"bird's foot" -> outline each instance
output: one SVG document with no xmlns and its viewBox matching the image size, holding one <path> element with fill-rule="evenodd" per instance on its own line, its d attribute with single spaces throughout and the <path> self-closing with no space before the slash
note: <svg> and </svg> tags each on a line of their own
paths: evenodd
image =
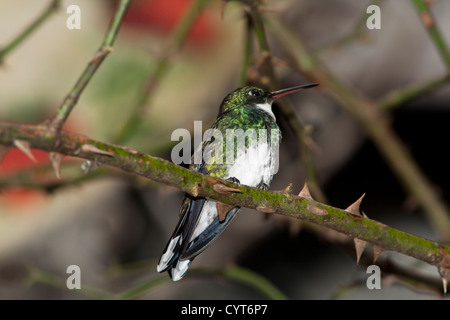
<svg viewBox="0 0 450 320">
<path fill-rule="evenodd" d="M 269 188 L 269 186 L 263 182 L 260 182 L 256 187 L 265 191 L 267 191 Z"/>
<path fill-rule="evenodd" d="M 227 178 L 226 180 L 231 182 L 235 184 L 240 184 L 240 182 L 237 178 L 233 177 L 229 177 L 231 178 Z"/>
</svg>

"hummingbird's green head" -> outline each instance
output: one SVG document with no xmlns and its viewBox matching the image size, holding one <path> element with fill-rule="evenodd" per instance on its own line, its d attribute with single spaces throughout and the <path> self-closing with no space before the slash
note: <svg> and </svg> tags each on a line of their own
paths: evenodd
<svg viewBox="0 0 450 320">
<path fill-rule="evenodd" d="M 269 92 L 259 88 L 251 86 L 246 86 L 235 90 L 226 96 L 223 101 L 220 108 L 219 112 L 220 114 L 225 113 L 234 109 L 246 108 L 260 104 L 271 103 L 269 96 Z"/>
<path fill-rule="evenodd" d="M 318 84 L 309 84 L 271 92 L 252 86 L 248 86 L 236 89 L 225 97 L 220 107 L 219 114 L 223 114 L 238 109 L 244 110 L 248 108 L 258 108 L 263 110 L 273 116 L 271 108 L 273 101 L 285 95 L 316 86 Z"/>
</svg>

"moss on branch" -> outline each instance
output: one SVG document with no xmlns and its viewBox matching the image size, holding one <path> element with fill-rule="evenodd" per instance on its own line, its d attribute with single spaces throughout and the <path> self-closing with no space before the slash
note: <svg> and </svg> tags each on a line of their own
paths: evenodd
<svg viewBox="0 0 450 320">
<path fill-rule="evenodd" d="M 270 192 L 242 185 L 238 185 L 192 171 L 160 158 L 145 154 L 129 148 L 94 140 L 82 135 L 71 133 L 61 132 L 58 145 L 46 136 L 47 128 L 42 125 L 28 125 L 5 123 L 0 123 L 0 144 L 11 148 L 16 140 L 28 142 L 31 148 L 73 156 L 121 169 L 179 189 L 192 195 L 211 198 L 229 204 L 256 209 L 262 212 L 271 212 L 307 221 L 330 228 L 356 238 L 367 241 L 386 250 L 391 250 L 405 254 L 442 268 L 450 268 L 450 247 L 393 228 L 374 220 L 337 208 L 321 203 L 307 197 L 298 196 L 285 192 Z M 215 186 L 219 184 L 241 191 L 239 192 L 217 192 Z"/>
</svg>

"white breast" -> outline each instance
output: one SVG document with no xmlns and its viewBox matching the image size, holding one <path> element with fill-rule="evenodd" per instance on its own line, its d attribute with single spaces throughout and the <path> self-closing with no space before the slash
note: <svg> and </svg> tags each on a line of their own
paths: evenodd
<svg viewBox="0 0 450 320">
<path fill-rule="evenodd" d="M 273 152 L 279 150 L 273 150 L 268 143 L 259 143 L 259 144 L 248 149 L 239 151 L 234 164 L 229 166 L 227 178 L 233 177 L 239 180 L 240 184 L 256 187 L 261 181 L 268 185 L 270 184 L 274 173 L 271 167 L 271 162 L 273 159 Z"/>
</svg>

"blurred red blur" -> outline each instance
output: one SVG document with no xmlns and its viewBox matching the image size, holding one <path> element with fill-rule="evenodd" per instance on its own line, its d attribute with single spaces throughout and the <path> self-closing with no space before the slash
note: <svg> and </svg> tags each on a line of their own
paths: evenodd
<svg viewBox="0 0 450 320">
<path fill-rule="evenodd" d="M 170 33 L 190 7 L 193 2 L 192 0 L 140 0 L 138 1 L 133 1 L 124 19 L 124 26 L 129 26 L 144 29 L 151 29 L 165 35 Z M 188 43 L 196 45 L 207 45 L 211 43 L 217 35 L 219 31 L 210 12 L 205 10 L 200 13 L 188 37 Z"/>
</svg>

